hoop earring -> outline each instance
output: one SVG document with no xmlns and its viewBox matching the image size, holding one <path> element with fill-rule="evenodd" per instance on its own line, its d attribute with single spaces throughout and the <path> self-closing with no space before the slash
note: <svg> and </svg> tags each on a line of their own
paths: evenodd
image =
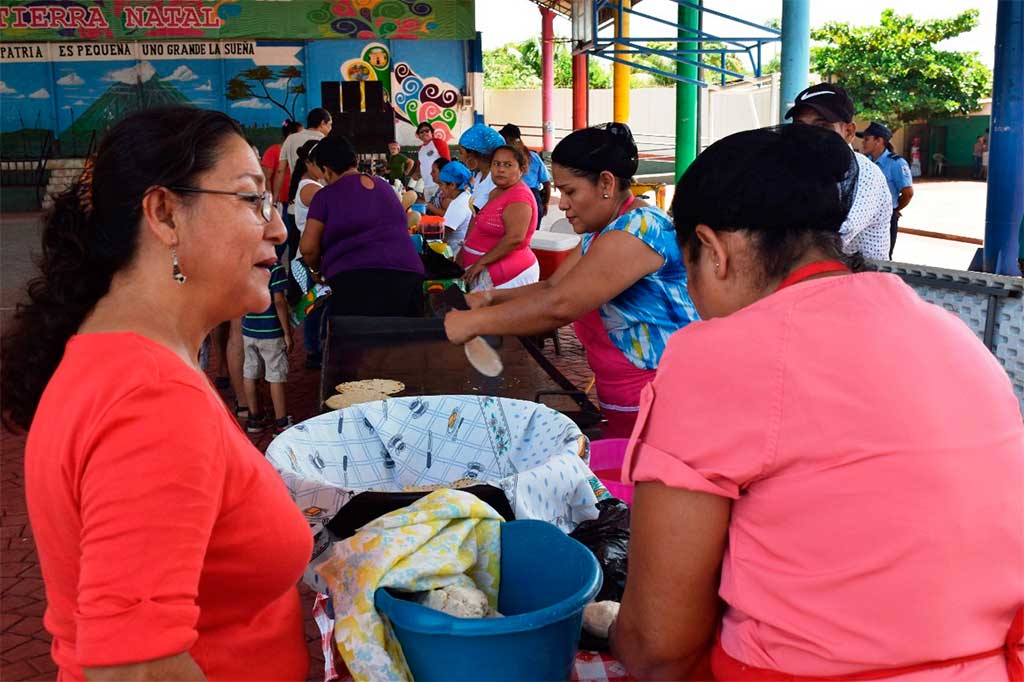
<svg viewBox="0 0 1024 682">
<path fill-rule="evenodd" d="M 174 280 L 180 285 L 185 284 L 187 277 L 182 273 L 175 247 L 171 246 L 172 264 L 172 275 Z"/>
</svg>

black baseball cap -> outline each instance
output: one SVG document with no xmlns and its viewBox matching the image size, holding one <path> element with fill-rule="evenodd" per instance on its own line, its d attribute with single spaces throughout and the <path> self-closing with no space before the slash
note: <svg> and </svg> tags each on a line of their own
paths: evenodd
<svg viewBox="0 0 1024 682">
<path fill-rule="evenodd" d="M 878 122 L 872 121 L 864 130 L 856 133 L 857 138 L 862 138 L 866 136 L 880 137 L 888 141 L 892 138 L 893 134 L 887 126 Z"/>
<path fill-rule="evenodd" d="M 813 109 L 829 122 L 852 122 L 854 114 L 853 102 L 842 87 L 831 83 L 821 83 L 804 89 L 796 96 L 794 104 L 786 113 L 784 118 L 789 119 L 793 118 L 796 111 L 802 107 L 808 107 Z"/>
</svg>

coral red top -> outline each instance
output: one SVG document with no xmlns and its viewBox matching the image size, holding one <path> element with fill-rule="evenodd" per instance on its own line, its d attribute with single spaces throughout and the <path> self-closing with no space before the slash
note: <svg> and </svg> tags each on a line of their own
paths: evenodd
<svg viewBox="0 0 1024 682">
<path fill-rule="evenodd" d="M 25 457 L 27 503 L 42 568 L 48 603 L 44 624 L 53 637 L 52 654 L 63 680 L 83 680 L 82 668 L 131 664 L 189 652 L 209 679 L 302 680 L 309 670 L 297 584 L 311 553 L 312 541 L 307 525 L 276 472 L 248 440 L 204 377 L 163 346 L 133 333 L 77 335 L 69 341 L 62 361 L 43 395 L 27 441 Z"/>
</svg>

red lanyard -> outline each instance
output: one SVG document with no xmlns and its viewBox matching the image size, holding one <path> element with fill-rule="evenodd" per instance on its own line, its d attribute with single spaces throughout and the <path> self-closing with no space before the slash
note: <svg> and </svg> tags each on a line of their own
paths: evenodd
<svg viewBox="0 0 1024 682">
<path fill-rule="evenodd" d="M 835 260 L 826 260 L 812 263 L 799 268 L 786 277 L 776 290 L 778 291 L 818 275 L 830 272 L 849 272 L 847 266 L 840 262 Z"/>
</svg>

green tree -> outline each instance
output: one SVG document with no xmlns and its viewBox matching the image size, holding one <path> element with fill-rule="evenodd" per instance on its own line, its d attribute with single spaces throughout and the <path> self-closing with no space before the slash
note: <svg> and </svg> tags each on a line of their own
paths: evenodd
<svg viewBox="0 0 1024 682">
<path fill-rule="evenodd" d="M 812 48 L 810 70 L 843 86 L 851 96 L 859 113 L 866 118 L 882 121 L 894 129 L 911 122 L 936 116 L 970 113 L 979 107 L 979 99 L 991 94 L 992 78 L 990 70 L 977 59 L 977 53 L 939 50 L 936 43 L 972 30 L 978 23 L 978 10 L 971 9 L 951 18 L 918 21 L 909 15 L 898 15 L 891 9 L 883 10 L 879 25 L 860 27 L 838 22 L 831 22 L 811 31 L 812 39 L 825 44 Z"/>
<path fill-rule="evenodd" d="M 254 98 L 266 100 L 284 111 L 291 120 L 295 120 L 294 107 L 299 95 L 307 92 L 302 80 L 302 72 L 292 65 L 275 70 L 265 66 L 258 66 L 244 71 L 228 81 L 225 96 L 230 102 Z M 271 88 L 283 92 L 283 99 L 279 99 L 270 93 Z M 271 81 L 281 86 L 273 88 L 267 86 Z"/>
<path fill-rule="evenodd" d="M 539 39 L 534 38 L 516 43 L 510 43 L 498 48 L 484 52 L 483 57 L 485 87 L 495 89 L 532 89 L 541 87 L 542 57 Z M 572 86 L 572 55 L 566 43 L 557 42 L 554 46 L 554 75 L 555 87 L 567 88 Z M 610 87 L 611 77 L 607 70 L 603 69 L 596 63 L 597 59 L 590 59 L 588 70 L 589 87 L 595 89 Z"/>
<path fill-rule="evenodd" d="M 636 63 L 659 69 L 671 73 L 675 72 L 675 62 L 669 57 L 655 53 L 632 55 L 631 60 Z M 637 85 L 673 86 L 677 82 L 672 77 L 634 68 L 632 81 Z M 751 73 L 750 69 L 745 67 L 741 57 L 736 53 L 726 53 L 725 68 L 736 73 L 747 74 Z M 720 68 L 721 63 L 719 54 L 706 53 L 700 55 L 700 63 Z M 655 50 L 672 51 L 676 49 L 676 43 L 668 42 L 651 42 L 647 45 Z M 702 42 L 702 49 L 719 49 L 724 48 L 724 44 L 715 42 Z M 719 80 L 719 71 L 705 71 L 704 76 L 706 80 L 715 81 Z M 727 75 L 727 79 L 735 78 Z"/>
</svg>

